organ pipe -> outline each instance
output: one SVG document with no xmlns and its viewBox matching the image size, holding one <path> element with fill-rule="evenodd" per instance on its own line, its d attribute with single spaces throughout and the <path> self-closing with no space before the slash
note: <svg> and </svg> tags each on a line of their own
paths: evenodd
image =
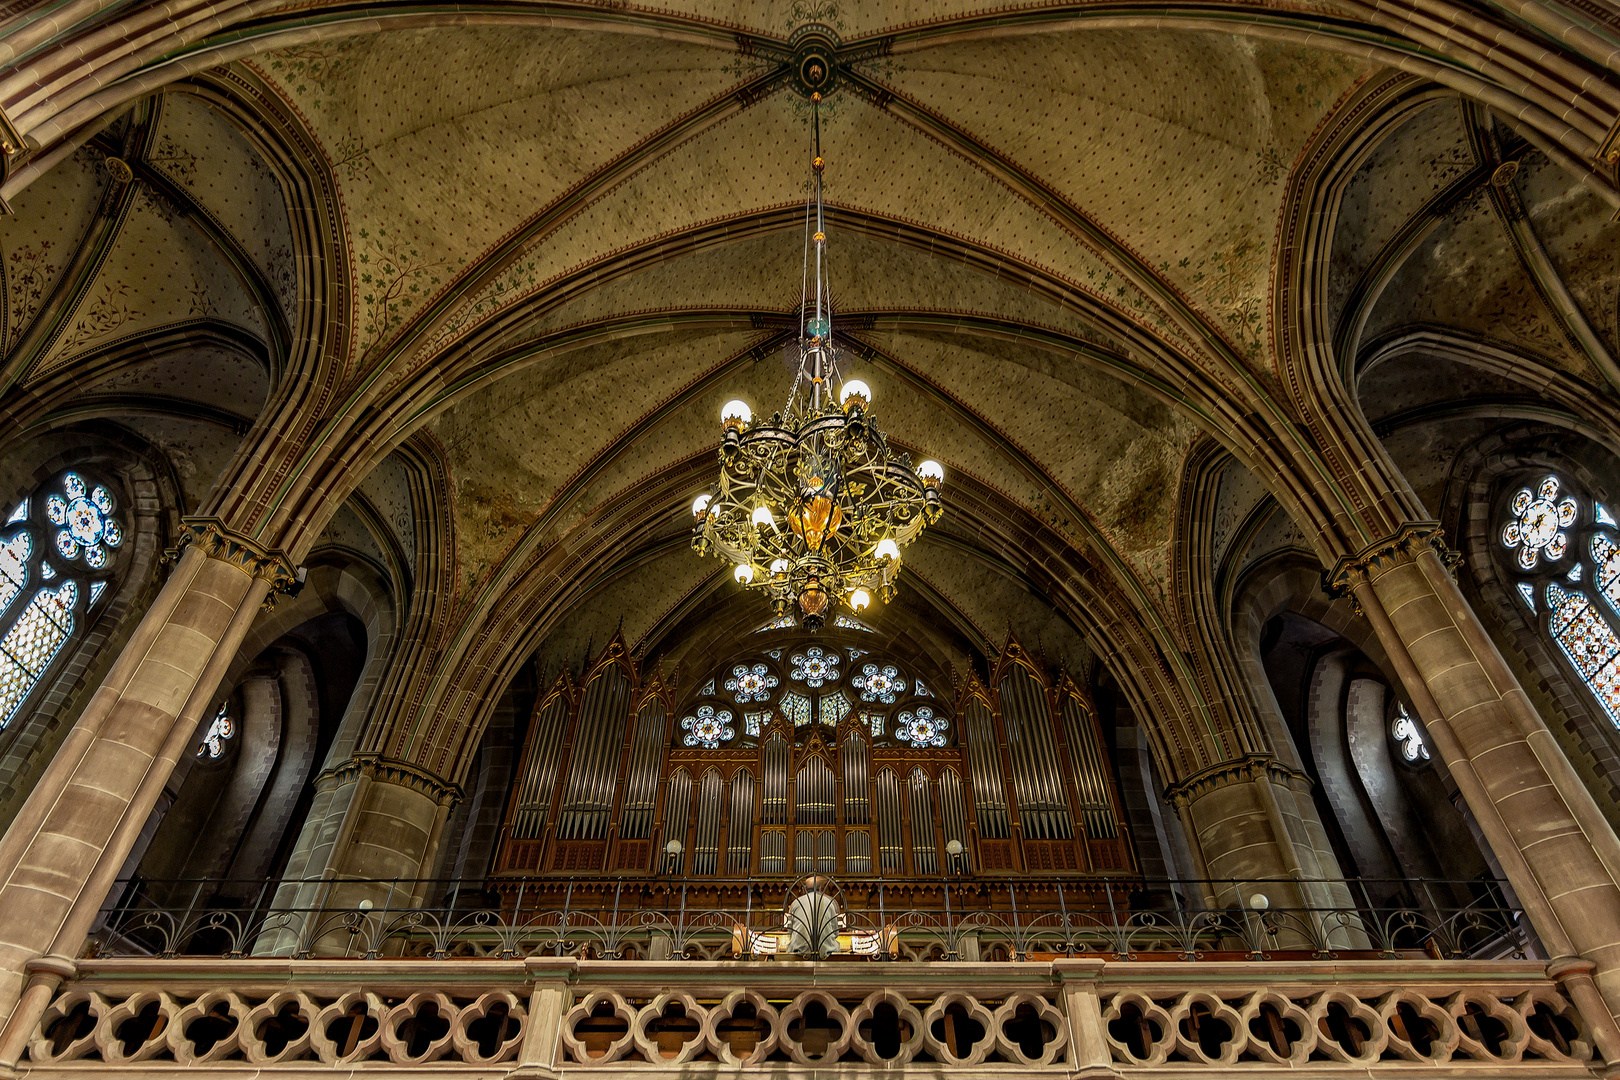
<svg viewBox="0 0 1620 1080">
<path fill-rule="evenodd" d="M 961 777 L 955 769 L 947 768 L 940 773 L 939 790 L 943 838 L 947 844 L 953 839 L 962 843 L 964 850 L 962 858 L 969 861 L 969 850 L 966 822 L 966 808 Z M 963 865 L 971 869 L 970 861 Z"/>
<path fill-rule="evenodd" d="M 1109 793 L 1108 771 L 1105 759 L 1097 742 L 1095 726 L 1089 710 L 1077 694 L 1065 694 L 1062 712 L 1065 733 L 1075 774 L 1081 811 L 1085 819 L 1088 835 L 1094 839 L 1112 839 L 1118 836 L 1118 827 Z"/>
<path fill-rule="evenodd" d="M 651 835 L 656 799 L 658 778 L 665 736 L 666 712 L 662 700 L 655 695 L 645 703 L 639 713 L 635 727 L 623 810 L 621 816 L 621 836 L 628 839 L 645 839 Z"/>
<path fill-rule="evenodd" d="M 841 752 L 844 781 L 844 817 L 846 825 L 866 825 L 870 823 L 868 788 L 868 751 L 865 739 L 853 733 L 844 740 Z"/>
<path fill-rule="evenodd" d="M 754 782 L 752 774 L 745 769 L 738 769 L 733 774 L 731 782 L 731 805 L 728 832 L 728 853 L 727 860 L 728 872 L 734 875 L 746 875 L 751 870 L 752 838 L 754 819 Z"/>
<path fill-rule="evenodd" d="M 553 692 L 539 710 L 530 740 L 530 751 L 513 816 L 511 835 L 518 839 L 534 839 L 544 834 L 556 783 L 562 739 L 569 715 L 569 703 L 565 693 Z"/>
<path fill-rule="evenodd" d="M 764 778 L 762 822 L 768 825 L 783 825 L 787 824 L 788 782 L 788 772 L 791 754 L 789 745 L 779 732 L 775 732 L 767 740 L 763 754 Z"/>
<path fill-rule="evenodd" d="M 705 771 L 700 781 L 697 808 L 697 824 L 693 855 L 692 872 L 697 875 L 714 874 L 717 869 L 721 809 L 723 804 L 723 785 L 719 771 L 711 767 Z"/>
<path fill-rule="evenodd" d="M 834 775 L 823 759 L 819 757 L 810 757 L 800 769 L 795 782 L 795 819 L 797 825 L 834 825 Z"/>
<path fill-rule="evenodd" d="M 622 734 L 631 683 L 617 664 L 611 665 L 591 680 L 583 696 L 576 725 L 569 775 L 561 810 L 558 836 L 562 839 L 599 839 L 606 836 L 613 803 L 616 765 L 613 758 L 622 744 Z"/>
<path fill-rule="evenodd" d="M 1010 833 L 1005 791 L 990 711 L 987 704 L 979 697 L 969 699 L 963 714 L 963 725 L 968 741 L 968 758 L 979 829 L 981 837 L 997 839 L 1008 837 Z"/>
<path fill-rule="evenodd" d="M 762 874 L 781 874 L 786 872 L 786 833 L 778 830 L 767 830 L 761 834 L 761 849 L 760 870 Z"/>
<path fill-rule="evenodd" d="M 1014 664 L 1001 684 L 1001 708 L 1008 741 L 1014 787 L 1025 836 L 1038 839 L 1067 839 L 1073 835 L 1067 800 L 1061 784 L 1061 772 L 1045 689 L 1022 665 Z"/>
<path fill-rule="evenodd" d="M 876 776 L 876 815 L 879 833 L 880 869 L 885 872 L 904 870 L 901 833 L 902 819 L 901 795 L 896 775 L 891 769 L 883 768 Z"/>
<path fill-rule="evenodd" d="M 912 770 L 908 784 L 911 798 L 911 826 L 914 869 L 917 874 L 934 874 L 938 872 L 938 858 L 934 832 L 932 805 L 929 779 L 921 768 Z"/>
<path fill-rule="evenodd" d="M 670 776 L 665 795 L 664 831 L 665 845 L 670 840 L 677 840 L 685 847 L 690 810 L 692 787 L 691 775 L 683 768 L 677 768 Z M 679 873 L 684 864 L 685 852 L 674 860 L 671 870 Z M 665 854 L 659 852 L 660 865 L 667 865 Z"/>
<path fill-rule="evenodd" d="M 870 833 L 863 829 L 847 831 L 845 835 L 846 851 L 845 858 L 846 872 L 851 875 L 864 875 L 872 873 L 871 856 L 871 840 Z"/>
</svg>

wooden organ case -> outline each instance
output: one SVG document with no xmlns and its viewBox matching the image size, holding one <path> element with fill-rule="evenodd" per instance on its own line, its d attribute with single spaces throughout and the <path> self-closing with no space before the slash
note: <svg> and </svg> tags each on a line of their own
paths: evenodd
<svg viewBox="0 0 1620 1080">
<path fill-rule="evenodd" d="M 716 884 L 827 873 L 841 879 L 938 880 L 944 876 L 1134 876 L 1135 866 L 1106 745 L 1089 693 L 1064 675 L 1054 679 L 1014 640 L 992 660 L 988 685 L 974 676 L 953 688 L 949 674 L 921 659 L 890 654 L 868 632 L 829 629 L 812 636 L 793 630 L 761 632 L 688 688 L 676 689 L 640 671 L 619 639 L 612 642 L 576 683 L 563 676 L 539 699 L 529 726 L 502 831 L 495 878 L 564 877 L 577 880 L 632 875 Z"/>
</svg>

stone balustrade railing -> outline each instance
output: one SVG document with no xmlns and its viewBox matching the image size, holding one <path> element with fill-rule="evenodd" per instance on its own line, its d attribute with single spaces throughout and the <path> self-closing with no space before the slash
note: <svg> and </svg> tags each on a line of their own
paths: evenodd
<svg viewBox="0 0 1620 1080">
<path fill-rule="evenodd" d="M 121 1076 L 183 1067 L 193 1076 L 384 1074 L 395 1076 L 532 1076 L 862 1073 L 901 1066 L 935 1073 L 1148 1077 L 1279 1072 L 1295 1077 L 1443 1076 L 1584 1077 L 1601 1074 L 1586 1021 L 1538 961 L 1121 962 L 1079 957 L 1017 963 L 821 961 L 604 961 L 543 957 L 515 960 L 82 959 L 45 1012 L 18 1071 L 40 1079 L 97 1073 Z"/>
</svg>

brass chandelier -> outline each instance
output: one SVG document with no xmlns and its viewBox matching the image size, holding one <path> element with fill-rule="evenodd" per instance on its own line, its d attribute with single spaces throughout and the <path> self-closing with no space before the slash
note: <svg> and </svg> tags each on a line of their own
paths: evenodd
<svg viewBox="0 0 1620 1080">
<path fill-rule="evenodd" d="M 900 552 L 941 515 L 943 468 L 932 460 L 913 466 L 907 454 L 894 452 L 868 413 L 873 394 L 863 381 L 841 378 L 831 310 L 822 286 L 825 237 L 822 186 L 824 164 L 819 143 L 819 93 L 812 96 L 813 130 L 811 205 L 807 205 L 804 286 L 808 286 L 810 250 L 814 249 L 814 298 L 800 301 L 799 367 L 784 410 L 767 419 L 755 420 L 747 403 L 733 399 L 721 409 L 723 433 L 717 483 L 693 501 L 693 549 L 732 561 L 737 582 L 766 593 L 777 616 L 786 615 L 795 603 L 805 629 L 821 628 L 836 603 L 858 612 L 869 606 L 874 594 L 886 603 L 894 596 Z"/>
</svg>

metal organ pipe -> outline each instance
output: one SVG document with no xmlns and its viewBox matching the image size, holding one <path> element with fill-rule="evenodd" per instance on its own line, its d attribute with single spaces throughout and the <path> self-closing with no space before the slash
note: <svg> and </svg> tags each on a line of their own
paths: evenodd
<svg viewBox="0 0 1620 1080">
<path fill-rule="evenodd" d="M 902 841 L 901 837 L 902 813 L 900 786 L 895 773 L 890 768 L 883 768 L 876 776 L 876 816 L 879 833 L 880 867 L 882 871 L 899 871 L 903 869 Z"/>
<path fill-rule="evenodd" d="M 728 830 L 728 846 L 727 865 L 729 873 L 746 875 L 751 869 L 752 835 L 754 820 L 754 781 L 751 773 L 744 769 L 737 769 L 732 776 L 730 797 L 731 806 Z"/>
<path fill-rule="evenodd" d="M 621 836 L 628 839 L 645 839 L 650 836 L 656 802 L 658 775 L 664 740 L 666 714 L 663 701 L 654 696 L 644 704 L 638 716 L 634 733 L 623 811 L 620 816 Z"/>
<path fill-rule="evenodd" d="M 574 747 L 559 825 L 559 839 L 599 839 L 606 836 L 611 815 L 615 781 L 614 753 L 621 744 L 621 735 L 631 682 L 615 663 L 591 680 L 583 696 L 575 729 Z"/>
<path fill-rule="evenodd" d="M 787 801 L 788 771 L 790 760 L 790 748 L 780 732 L 774 732 L 767 741 L 763 757 L 764 771 L 764 781 L 762 823 L 769 825 L 785 825 L 787 821 Z"/>
<path fill-rule="evenodd" d="M 1095 839 L 1111 839 L 1118 836 L 1118 828 L 1109 792 L 1108 773 L 1096 736 L 1095 728 L 1088 708 L 1077 695 L 1067 694 L 1061 711 L 1077 783 L 1081 809 L 1085 817 L 1088 835 Z"/>
<path fill-rule="evenodd" d="M 697 822 L 692 869 L 693 874 L 713 874 L 717 871 L 720 818 L 723 801 L 723 784 L 718 769 L 711 767 L 705 771 L 700 782 L 697 809 Z"/>
<path fill-rule="evenodd" d="M 868 755 L 866 741 L 858 735 L 850 734 L 842 744 L 841 753 L 844 778 L 844 817 L 846 825 L 866 825 L 870 823 L 868 788 Z"/>
<path fill-rule="evenodd" d="M 1023 666 L 1014 665 L 1000 687 L 1002 713 L 1008 736 L 1015 791 L 1026 836 L 1039 839 L 1067 839 L 1073 834 L 1067 803 L 1060 781 L 1061 773 L 1045 689 Z"/>
<path fill-rule="evenodd" d="M 664 822 L 664 844 L 671 840 L 678 840 L 685 847 L 687 828 L 690 812 L 692 785 L 690 774 L 683 768 L 678 768 L 671 774 L 666 788 Z M 679 872 L 684 864 L 685 853 L 676 858 L 673 870 Z M 666 865 L 667 856 L 659 853 L 660 865 Z"/>
<path fill-rule="evenodd" d="M 865 830 L 846 831 L 845 838 L 846 847 L 845 860 L 847 873 L 853 875 L 871 874 L 871 834 Z"/>
<path fill-rule="evenodd" d="M 948 842 L 954 839 L 962 843 L 964 848 L 962 859 L 966 862 L 969 858 L 965 803 L 961 777 L 954 768 L 946 768 L 941 773 L 939 780 L 939 792 L 944 841 Z"/>
<path fill-rule="evenodd" d="M 930 783 L 926 773 L 919 767 L 911 772 L 909 783 L 911 799 L 911 824 L 913 856 L 915 872 L 921 874 L 933 874 L 938 872 L 938 856 L 935 840 Z"/>
<path fill-rule="evenodd" d="M 563 693 L 555 693 L 544 702 L 536 718 L 531 750 L 513 818 L 511 836 L 520 839 L 534 839 L 544 834 L 556 782 L 562 740 L 569 714 L 568 700 Z"/>
<path fill-rule="evenodd" d="M 968 756 L 977 820 L 982 837 L 998 839 L 1010 836 L 1005 791 L 990 711 L 983 699 L 971 698 L 964 711 L 963 721 L 968 740 Z"/>
<path fill-rule="evenodd" d="M 834 774 L 821 757 L 810 757 L 800 769 L 795 782 L 795 820 L 797 825 L 833 825 L 835 820 L 834 793 Z"/>
</svg>

